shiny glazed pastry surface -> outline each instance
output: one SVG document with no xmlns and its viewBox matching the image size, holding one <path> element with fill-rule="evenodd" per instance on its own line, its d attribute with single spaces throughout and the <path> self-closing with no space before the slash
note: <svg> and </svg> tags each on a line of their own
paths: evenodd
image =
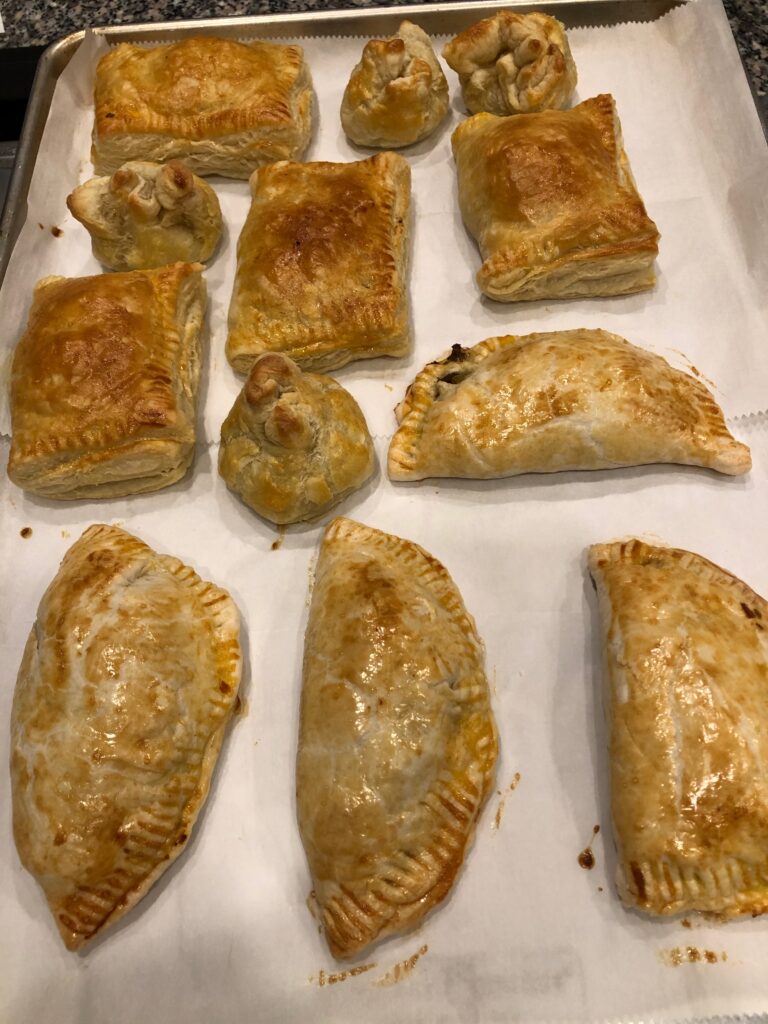
<svg viewBox="0 0 768 1024">
<path fill-rule="evenodd" d="M 186 471 L 194 455 L 197 395 L 200 369 L 200 335 L 205 305 L 205 288 L 201 265 L 180 263 L 153 270 L 75 278 L 47 277 L 37 284 L 27 326 L 13 356 L 10 399 L 12 430 L 8 475 L 20 488 L 43 496 L 64 499 L 111 497 L 156 490 L 177 481 Z"/>
<path fill-rule="evenodd" d="M 11 771 L 14 837 L 21 861 L 42 887 L 66 946 L 73 951 L 128 913 L 183 850 L 206 797 L 225 730 L 235 704 L 241 671 L 238 612 L 229 595 L 171 556 L 160 555 L 116 526 L 91 526 L 66 554 L 58 573 L 44 595 L 23 656 L 14 696 L 11 726 Z"/>
<path fill-rule="evenodd" d="M 494 776 L 497 742 L 480 641 L 456 587 L 443 566 L 417 545 L 340 517 L 327 528 L 320 550 L 305 642 L 297 773 L 298 822 L 312 876 L 315 899 L 331 952 L 340 959 L 356 956 L 377 939 L 412 928 L 448 894 L 461 865 Z"/>
<path fill-rule="evenodd" d="M 482 20 L 458 35 L 445 46 L 443 55 L 450 67 L 458 73 L 465 103 L 471 113 L 487 112 L 499 115 L 537 112 L 565 107 L 572 98 L 577 82 L 577 74 L 564 27 L 557 19 L 541 13 L 519 14 L 508 11 L 501 11 L 491 17 Z"/>
<path fill-rule="evenodd" d="M 112 270 L 133 270 L 148 269 L 179 261 L 188 262 L 206 261 L 211 257 L 221 234 L 221 212 L 216 193 L 206 182 L 194 175 L 178 160 L 163 164 L 135 160 L 125 164 L 110 177 L 93 178 L 76 188 L 66 199 L 72 215 L 91 233 L 94 256 Z"/>
<path fill-rule="evenodd" d="M 484 261 L 476 277 L 481 290 L 490 297 L 502 301 L 545 298 L 616 295 L 648 289 L 655 283 L 653 263 L 658 251 L 659 235 L 638 194 L 622 144 L 620 124 L 611 95 L 599 95 L 567 111 L 549 111 L 512 118 L 480 113 L 461 123 L 451 136 L 458 175 L 459 202 L 465 225 L 477 241 Z"/>
<path fill-rule="evenodd" d="M 601 469 L 665 462 L 702 466 L 735 476 L 750 470 L 750 449 L 730 436 L 722 412 L 705 386 L 693 377 L 673 368 L 663 359 L 603 330 L 578 330 L 492 338 L 466 349 L 456 344 L 448 358 L 428 364 L 411 385 L 397 411 L 399 427 L 390 444 L 388 466 L 391 480 L 415 480 L 433 477 L 495 478 L 530 472 Z"/>
<path fill-rule="evenodd" d="M 200 36 L 165 45 L 149 47 L 123 43 L 116 46 L 101 58 L 96 69 L 92 160 L 97 174 L 113 174 L 125 161 L 183 159 L 191 171 L 198 174 L 217 174 L 246 179 L 256 167 L 272 161 L 300 157 L 310 140 L 312 117 L 312 83 L 302 48 L 259 41 L 246 43 L 210 36 Z"/>
<path fill-rule="evenodd" d="M 322 370 L 337 368 L 355 359 L 405 355 L 411 348 L 407 295 L 407 268 L 411 177 L 409 163 L 397 154 L 386 152 L 362 161 L 350 163 L 278 163 L 256 171 L 250 181 L 252 204 L 238 242 L 238 265 L 229 314 L 227 357 L 237 372 L 247 373 L 257 356 L 268 351 L 284 352 L 304 368 Z"/>
<path fill-rule="evenodd" d="M 361 60 L 353 70 L 342 100 L 341 119 L 346 136 L 357 145 L 395 148 L 411 144 L 428 137 L 445 117 L 449 102 L 447 81 L 433 50 L 429 36 L 418 26 L 404 20 L 395 35 L 387 39 L 370 40 L 365 46 Z"/>
<path fill-rule="evenodd" d="M 363 484 L 372 474 L 375 463 L 373 446 L 363 413 L 350 393 L 330 377 L 302 372 L 287 356 L 271 353 L 257 359 L 243 388 L 222 426 L 219 454 L 219 473 L 246 504 L 274 523 L 292 523 L 320 515 Z"/>
<path fill-rule="evenodd" d="M 597 589 L 608 672 L 612 809 L 618 852 L 617 883 L 623 902 L 650 914 L 662 915 L 695 910 L 726 916 L 763 913 L 768 907 L 768 651 L 765 628 L 768 621 L 768 603 L 737 578 L 695 553 L 632 541 L 592 546 L 588 566 Z"/>
</svg>

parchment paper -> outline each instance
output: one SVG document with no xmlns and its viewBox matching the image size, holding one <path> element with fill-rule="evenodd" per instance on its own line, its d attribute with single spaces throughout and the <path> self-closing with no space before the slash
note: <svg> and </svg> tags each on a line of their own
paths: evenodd
<svg viewBox="0 0 768 1024">
<path fill-rule="evenodd" d="M 768 917 L 717 926 L 696 919 L 653 922 L 622 908 L 615 893 L 596 605 L 584 569 L 587 544 L 635 534 L 696 550 L 768 594 L 764 517 L 768 501 L 768 428 L 758 412 L 766 406 L 766 261 L 764 248 L 766 148 L 721 6 L 714 0 L 698 0 L 655 23 L 571 32 L 583 99 L 601 90 L 615 94 L 638 187 L 662 232 L 658 288 L 626 299 L 501 305 L 482 300 L 472 279 L 480 260 L 458 217 L 449 137 L 462 114 L 458 97 L 440 135 L 406 152 L 414 171 L 415 226 L 412 289 L 416 344 L 412 358 L 355 364 L 337 373 L 364 407 L 382 465 L 394 423 L 392 408 L 417 370 L 456 340 L 468 345 L 496 333 L 598 325 L 699 369 L 719 385 L 718 398 L 753 451 L 754 469 L 741 481 L 677 466 L 490 482 L 448 482 L 393 486 L 381 473 L 339 511 L 418 542 L 443 561 L 454 577 L 484 639 L 501 744 L 497 788 L 480 822 L 474 847 L 451 898 L 414 933 L 374 948 L 358 975 L 342 977 L 305 905 L 310 883 L 295 821 L 294 767 L 302 643 L 312 566 L 323 523 L 291 528 L 275 552 L 276 533 L 229 493 L 215 471 L 218 428 L 240 386 L 222 354 L 236 240 L 248 206 L 246 184 L 214 180 L 229 229 L 225 244 L 206 273 L 211 299 L 209 356 L 203 391 L 204 435 L 192 473 L 173 488 L 133 500 L 57 503 L 27 497 L 2 477 L 0 550 L 6 579 L 0 606 L 0 722 L 8 722 L 16 669 L 39 600 L 69 544 L 92 522 L 116 522 L 230 590 L 241 611 L 247 644 L 246 714 L 234 727 L 222 754 L 210 799 L 187 851 L 135 911 L 81 956 L 65 952 L 37 884 L 20 866 L 11 837 L 9 776 L 0 773 L 0 1021 L 93 1024 L 269 1021 L 668 1021 L 767 1011 Z M 64 196 L 88 175 L 91 78 L 100 43 L 89 39 L 60 79 L 30 193 L 29 214 L 0 297 L 3 343 L 10 351 L 24 322 L 33 280 L 48 273 L 98 273 L 85 232 L 65 214 Z M 346 144 L 336 115 L 344 82 L 361 49 L 361 40 L 305 41 L 319 99 L 320 128 L 308 158 L 349 159 L 364 155 Z M 599 823 L 591 872 L 577 861 Z M 0 762 L 8 762 L 7 727 L 0 729 Z"/>
</svg>

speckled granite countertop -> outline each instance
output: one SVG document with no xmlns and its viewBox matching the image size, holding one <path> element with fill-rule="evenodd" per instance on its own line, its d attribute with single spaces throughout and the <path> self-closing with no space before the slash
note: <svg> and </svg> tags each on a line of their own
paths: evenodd
<svg viewBox="0 0 768 1024">
<path fill-rule="evenodd" d="M 116 24 L 236 15 L 398 5 L 412 0 L 258 0 L 202 0 L 119 0 L 115 3 L 104 0 L 21 0 L 0 0 L 0 7 L 5 25 L 5 35 L 0 35 L 0 46 L 44 45 L 88 25 Z M 742 58 L 764 111 L 768 110 L 768 0 L 723 0 Z"/>
</svg>

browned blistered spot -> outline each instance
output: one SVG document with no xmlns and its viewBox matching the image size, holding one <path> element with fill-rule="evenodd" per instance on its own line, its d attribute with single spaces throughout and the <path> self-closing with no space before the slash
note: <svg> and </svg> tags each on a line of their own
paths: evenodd
<svg viewBox="0 0 768 1024">
<path fill-rule="evenodd" d="M 637 892 L 638 898 L 644 902 L 647 900 L 647 895 L 643 873 L 639 865 L 635 862 L 630 862 L 630 868 Z"/>
<path fill-rule="evenodd" d="M 58 829 L 54 838 L 54 845 L 57 846 L 63 845 L 67 840 L 66 834 L 60 829 Z"/>
<path fill-rule="evenodd" d="M 188 838 L 187 833 L 183 832 L 179 834 L 176 840 L 176 845 L 182 845 Z"/>
<path fill-rule="evenodd" d="M 20 530 L 20 536 L 25 539 L 27 539 L 32 536 L 33 531 L 31 527 L 27 526 Z"/>
<path fill-rule="evenodd" d="M 57 226 L 52 226 L 50 230 L 52 235 L 57 238 L 63 236 L 63 230 Z"/>
<path fill-rule="evenodd" d="M 741 602 L 741 607 L 745 615 L 748 619 L 759 618 L 761 617 L 759 611 L 751 609 L 745 602 Z"/>
<path fill-rule="evenodd" d="M 224 681 L 219 681 L 219 689 L 222 694 L 229 694 L 232 688 L 229 684 Z"/>
<path fill-rule="evenodd" d="M 578 862 L 581 867 L 585 869 L 590 870 L 594 867 L 595 863 L 594 855 L 590 847 L 586 847 L 578 856 Z"/>
</svg>

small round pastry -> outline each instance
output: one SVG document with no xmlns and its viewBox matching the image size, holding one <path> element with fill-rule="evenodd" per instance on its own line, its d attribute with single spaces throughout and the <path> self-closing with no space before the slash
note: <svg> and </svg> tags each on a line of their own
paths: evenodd
<svg viewBox="0 0 768 1024">
<path fill-rule="evenodd" d="M 466 106 L 471 113 L 487 112 L 502 116 L 506 115 L 564 108 L 573 97 L 577 80 L 577 73 L 563 25 L 556 18 L 540 13 L 520 14 L 503 11 L 482 20 L 461 33 L 444 47 L 443 56 L 451 68 L 458 73 Z"/>
<path fill-rule="evenodd" d="M 93 178 L 76 188 L 66 199 L 71 214 L 84 225 L 91 235 L 94 256 L 110 269 L 121 271 L 150 269 L 176 262 L 204 262 L 211 257 L 220 238 L 222 223 L 220 206 L 214 189 L 179 161 L 173 160 L 164 164 L 142 161 L 127 162 L 111 176 Z"/>
<path fill-rule="evenodd" d="M 361 60 L 353 70 L 342 100 L 341 113 L 342 126 L 350 141 L 359 145 L 392 149 L 409 145 L 428 137 L 443 119 L 448 109 L 448 84 L 427 34 L 417 25 L 404 20 L 395 35 L 387 39 L 369 41 L 364 48 Z"/>
<path fill-rule="evenodd" d="M 294 523 L 321 515 L 367 481 L 374 469 L 374 451 L 366 421 L 356 401 L 342 386 L 328 376 L 302 372 L 292 360 L 283 354 L 269 353 L 257 359 L 242 390 L 222 426 L 218 468 L 227 485 L 252 509 L 275 524 Z"/>
</svg>

